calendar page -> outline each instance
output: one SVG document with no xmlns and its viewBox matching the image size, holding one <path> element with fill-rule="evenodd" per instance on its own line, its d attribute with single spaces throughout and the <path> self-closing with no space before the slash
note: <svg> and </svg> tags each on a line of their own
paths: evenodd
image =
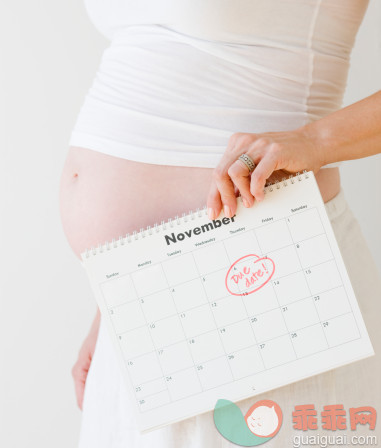
<svg viewBox="0 0 381 448">
<path fill-rule="evenodd" d="M 237 212 L 232 218 L 224 217 L 223 211 L 215 221 L 208 218 L 206 208 L 169 221 L 83 253 L 82 259 L 102 315 L 113 343 L 130 397 L 136 408 L 136 422 L 142 433 L 213 409 L 218 399 L 226 399 L 235 402 L 369 356 L 374 352 L 313 173 L 308 172 L 266 188 L 265 200 L 248 209 L 243 206 L 241 198 L 237 198 Z"/>
</svg>

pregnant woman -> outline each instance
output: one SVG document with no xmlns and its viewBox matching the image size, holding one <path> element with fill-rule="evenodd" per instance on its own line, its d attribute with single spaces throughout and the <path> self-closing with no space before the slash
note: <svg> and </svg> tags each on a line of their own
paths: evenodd
<svg viewBox="0 0 381 448">
<path fill-rule="evenodd" d="M 222 212 L 231 217 L 236 210 L 236 195 L 240 192 L 249 207 L 261 199 L 264 182 L 305 169 L 313 169 L 377 355 L 375 315 L 380 314 L 380 281 L 360 229 L 347 204 L 340 186 L 339 162 L 352 157 L 332 139 L 323 147 L 313 135 L 326 135 L 334 121 L 346 129 L 337 111 L 341 105 L 355 36 L 367 7 L 368 0 L 226 0 L 139 2 L 120 0 L 85 0 L 86 8 L 95 25 L 110 41 L 74 126 L 61 180 L 60 201 L 63 227 L 70 245 L 77 256 L 86 249 L 208 204 L 210 218 Z M 142 435 L 138 433 L 129 401 L 109 336 L 98 313 L 73 369 L 78 404 L 83 410 L 79 448 L 166 447 L 222 447 L 233 446 L 216 431 L 211 411 Z M 276 401 L 282 408 L 284 419 L 282 431 L 265 446 L 289 446 L 293 434 L 291 415 L 295 405 L 313 403 L 319 413 L 323 406 L 340 403 L 346 407 L 374 405 L 379 397 L 379 355 L 292 384 L 238 403 L 244 414 L 255 401 L 266 398 Z M 246 152 L 257 166 L 253 171 L 251 185 L 249 169 L 237 158 Z"/>
</svg>

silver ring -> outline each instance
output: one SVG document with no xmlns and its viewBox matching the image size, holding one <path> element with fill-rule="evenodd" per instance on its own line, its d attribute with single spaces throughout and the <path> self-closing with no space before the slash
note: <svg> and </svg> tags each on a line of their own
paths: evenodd
<svg viewBox="0 0 381 448">
<path fill-rule="evenodd" d="M 244 163 L 248 169 L 250 174 L 254 169 L 255 167 L 256 166 L 254 162 L 251 158 L 251 157 L 246 154 L 241 154 L 237 159 Z"/>
</svg>

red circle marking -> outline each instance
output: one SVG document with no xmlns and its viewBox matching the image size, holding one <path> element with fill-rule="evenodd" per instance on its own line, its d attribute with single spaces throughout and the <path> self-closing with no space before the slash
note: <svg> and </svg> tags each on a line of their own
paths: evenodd
<svg viewBox="0 0 381 448">
<path fill-rule="evenodd" d="M 260 289 L 267 284 L 274 274 L 275 270 L 275 266 L 274 261 L 270 258 L 266 257 L 262 258 L 255 254 L 249 254 L 244 256 L 243 256 L 238 259 L 232 264 L 227 273 L 225 279 L 225 286 L 229 293 L 236 296 L 241 296 L 251 294 Z M 235 293 L 231 291 L 228 285 L 228 278 L 231 271 L 237 263 L 244 259 L 249 257 L 255 257 L 257 261 L 253 262 L 256 263 L 262 260 L 270 261 L 272 264 L 272 271 L 268 278 L 261 285 L 255 289 L 249 292 L 239 293 Z"/>
</svg>

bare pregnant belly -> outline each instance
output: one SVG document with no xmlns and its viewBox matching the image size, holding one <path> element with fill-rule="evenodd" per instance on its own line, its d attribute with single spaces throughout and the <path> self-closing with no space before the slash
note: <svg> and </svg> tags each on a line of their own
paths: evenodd
<svg viewBox="0 0 381 448">
<path fill-rule="evenodd" d="M 88 149 L 70 146 L 60 180 L 60 211 L 63 228 L 71 248 L 78 257 L 86 249 L 140 229 L 161 221 L 205 206 L 212 177 L 212 168 L 170 166 L 136 162 L 112 156 Z M 339 171 L 335 169 L 322 170 L 317 173 L 318 184 L 325 202 L 332 198 L 338 193 L 340 186 Z"/>
</svg>

